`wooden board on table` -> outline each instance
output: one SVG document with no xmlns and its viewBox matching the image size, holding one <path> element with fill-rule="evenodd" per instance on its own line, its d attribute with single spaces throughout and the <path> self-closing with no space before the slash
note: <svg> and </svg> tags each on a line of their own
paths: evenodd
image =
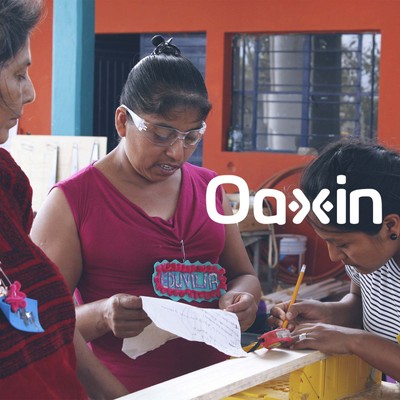
<svg viewBox="0 0 400 400">
<path fill-rule="evenodd" d="M 72 175 L 76 171 L 85 167 L 91 162 L 106 155 L 107 147 L 107 137 L 83 136 L 66 136 L 44 135 L 16 135 L 12 140 L 9 149 L 10 153 L 29 178 L 33 191 L 33 200 L 32 205 L 34 212 L 38 210 L 46 197 L 50 188 L 57 182 Z"/>
<path fill-rule="evenodd" d="M 165 400 L 214 399 L 220 399 L 281 376 L 326 358 L 323 354 L 317 351 L 298 351 L 282 349 L 271 350 L 261 349 L 253 353 L 248 354 L 247 357 L 228 360 L 153 386 L 120 398 L 120 400 L 136 400 L 161 399 Z"/>
</svg>

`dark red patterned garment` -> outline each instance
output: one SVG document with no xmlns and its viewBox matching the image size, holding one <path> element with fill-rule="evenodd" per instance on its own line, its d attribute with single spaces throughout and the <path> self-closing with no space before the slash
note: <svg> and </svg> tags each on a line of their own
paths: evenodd
<svg viewBox="0 0 400 400">
<path fill-rule="evenodd" d="M 11 282 L 18 281 L 23 285 L 21 289 L 29 298 L 38 300 L 39 319 L 45 333 L 29 333 L 17 330 L 11 326 L 1 311 L 0 314 L 0 399 L 82 399 L 87 397 L 76 376 L 76 361 L 73 340 L 75 321 L 74 306 L 68 289 L 56 267 L 30 239 L 28 235 L 33 220 L 31 206 L 32 191 L 28 179 L 6 150 L 0 148 L 0 259 L 2 267 Z"/>
</svg>

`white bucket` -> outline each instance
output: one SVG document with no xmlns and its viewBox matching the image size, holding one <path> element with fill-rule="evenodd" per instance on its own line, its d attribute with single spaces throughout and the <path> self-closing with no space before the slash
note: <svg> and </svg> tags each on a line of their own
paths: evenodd
<svg viewBox="0 0 400 400">
<path fill-rule="evenodd" d="M 291 272 L 294 273 L 298 272 L 304 262 L 305 253 L 306 251 L 307 237 L 303 235 L 287 234 L 289 235 L 276 235 L 279 240 L 279 258 L 280 264 Z"/>
</svg>

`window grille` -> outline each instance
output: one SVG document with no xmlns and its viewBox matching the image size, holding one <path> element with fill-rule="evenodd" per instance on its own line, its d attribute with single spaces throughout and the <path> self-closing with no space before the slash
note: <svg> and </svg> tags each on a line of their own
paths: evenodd
<svg viewBox="0 0 400 400">
<path fill-rule="evenodd" d="M 264 151 L 297 152 L 309 149 L 319 150 L 327 144 L 344 136 L 376 137 L 380 47 L 380 33 L 340 33 L 323 34 L 296 34 L 280 35 L 258 34 L 238 34 L 233 36 L 232 46 L 233 54 L 231 124 L 227 148 L 232 151 Z"/>
</svg>

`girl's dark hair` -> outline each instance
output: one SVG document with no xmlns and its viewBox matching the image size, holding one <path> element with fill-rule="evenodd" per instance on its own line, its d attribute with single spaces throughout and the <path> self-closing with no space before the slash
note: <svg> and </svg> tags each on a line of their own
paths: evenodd
<svg viewBox="0 0 400 400">
<path fill-rule="evenodd" d="M 166 117 L 171 110 L 180 107 L 199 109 L 200 118 L 204 120 L 212 108 L 208 100 L 208 93 L 202 75 L 190 60 L 181 55 L 179 49 L 168 41 L 161 42 L 156 41 L 157 47 L 153 53 L 143 59 L 133 67 L 122 90 L 120 103 L 125 105 L 137 113 L 156 114 Z"/>
<path fill-rule="evenodd" d="M 374 189 L 380 194 L 382 201 L 382 214 L 383 218 L 389 214 L 400 214 L 400 157 L 398 153 L 375 143 L 352 139 L 336 142 L 329 146 L 313 161 L 308 165 L 303 174 L 300 183 L 300 188 L 311 203 L 322 189 L 328 189 L 330 193 L 326 201 L 330 201 L 334 206 L 330 212 L 324 211 L 330 219 L 329 225 L 344 231 L 357 231 L 372 235 L 378 233 L 382 225 L 373 223 L 372 200 L 368 198 L 361 198 L 359 204 L 359 224 L 350 224 L 350 217 L 349 194 L 353 191 L 359 189 Z M 337 224 L 337 189 L 346 189 L 346 224 Z M 343 185 L 337 183 L 337 175 L 345 175 L 347 182 Z"/>
<path fill-rule="evenodd" d="M 24 45 L 31 32 L 41 18 L 42 12 L 42 0 L 0 0 L 0 68 L 17 54 Z"/>
</svg>

